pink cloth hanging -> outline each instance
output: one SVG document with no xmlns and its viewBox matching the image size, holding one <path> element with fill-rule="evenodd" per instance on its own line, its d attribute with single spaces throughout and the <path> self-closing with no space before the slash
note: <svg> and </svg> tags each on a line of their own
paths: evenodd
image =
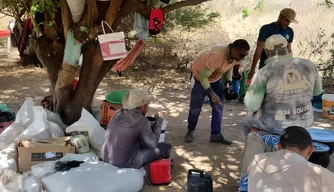
<svg viewBox="0 0 334 192">
<path fill-rule="evenodd" d="M 140 53 L 142 50 L 144 46 L 144 40 L 140 39 L 139 39 L 134 46 L 128 53 L 126 57 L 120 60 L 112 67 L 112 71 L 114 72 L 118 72 L 119 74 L 128 68 L 134 61 Z"/>
</svg>

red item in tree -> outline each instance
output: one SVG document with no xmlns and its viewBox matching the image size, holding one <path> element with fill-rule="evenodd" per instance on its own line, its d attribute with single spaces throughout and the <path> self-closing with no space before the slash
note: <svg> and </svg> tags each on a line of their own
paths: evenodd
<svg viewBox="0 0 334 192">
<path fill-rule="evenodd" d="M 72 83 L 72 89 L 75 89 L 77 85 L 78 81 L 77 79 L 74 79 Z"/>
<path fill-rule="evenodd" d="M 151 35 L 155 35 L 161 32 L 163 24 L 164 24 L 163 12 L 162 9 L 158 8 L 160 9 L 155 9 L 151 10 L 149 24 L 149 32 Z"/>
</svg>

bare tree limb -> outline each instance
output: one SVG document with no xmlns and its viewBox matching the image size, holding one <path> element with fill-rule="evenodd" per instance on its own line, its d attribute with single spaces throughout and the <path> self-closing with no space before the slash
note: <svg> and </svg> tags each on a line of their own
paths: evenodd
<svg viewBox="0 0 334 192">
<path fill-rule="evenodd" d="M 63 27 L 64 39 L 66 39 L 67 31 L 71 28 L 73 23 L 71 13 L 68 5 L 66 0 L 60 0 L 61 12 L 62 21 Z"/>
<path fill-rule="evenodd" d="M 119 11 L 122 4 L 123 0 L 113 0 L 109 2 L 111 3 L 110 4 L 106 14 L 105 17 L 106 22 L 107 22 L 111 27 Z"/>
<path fill-rule="evenodd" d="M 143 2 L 139 0 L 123 0 L 123 3 L 121 9 L 118 14 L 116 20 L 117 18 L 117 20 L 127 16 L 128 15 L 133 12 L 137 12 L 142 14 L 143 15 L 149 16 L 150 11 L 151 9 Z"/>
<path fill-rule="evenodd" d="M 30 40 L 32 45 L 38 58 L 41 62 L 46 68 L 47 69 L 50 82 L 51 86 L 51 92 L 53 95 L 55 91 L 55 87 L 57 80 L 58 76 L 58 72 L 62 63 L 63 54 L 63 50 L 64 50 L 63 44 L 59 43 L 60 42 L 50 40 L 45 37 L 43 37 L 38 39 L 32 38 Z"/>
<path fill-rule="evenodd" d="M 123 0 L 123 5 L 122 3 L 121 9 L 118 14 L 116 20 L 120 20 L 121 18 L 125 17 L 130 14 L 130 13 L 135 12 L 139 13 L 148 19 L 149 19 L 150 11 L 151 11 L 151 7 L 147 6 L 144 1 L 136 0 Z M 210 0 L 185 0 L 176 3 L 170 4 L 162 8 L 163 9 L 163 13 L 165 14 L 174 10 L 180 8 L 188 6 L 197 5 Z"/>
<path fill-rule="evenodd" d="M 94 22 L 97 19 L 98 15 L 98 11 L 97 7 L 96 0 L 87 0 L 86 6 L 83 15 L 83 17 L 79 25 L 82 26 L 90 27 Z"/>
<path fill-rule="evenodd" d="M 209 0 L 184 0 L 186 1 L 175 2 L 177 3 L 170 4 L 162 8 L 164 14 L 165 14 L 172 11 L 182 7 L 197 5 L 207 1 L 211 1 Z"/>
</svg>

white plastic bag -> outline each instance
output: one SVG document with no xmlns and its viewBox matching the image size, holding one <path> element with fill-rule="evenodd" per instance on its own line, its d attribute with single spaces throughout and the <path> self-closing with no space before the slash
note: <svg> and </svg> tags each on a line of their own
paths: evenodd
<svg viewBox="0 0 334 192">
<path fill-rule="evenodd" d="M 25 181 L 28 177 L 28 174 L 25 173 L 21 174 L 15 172 L 10 169 L 2 169 L 4 170 L 0 170 L 0 191 L 3 192 L 18 192 L 25 191 L 24 188 Z"/>
<path fill-rule="evenodd" d="M 23 104 L 20 108 L 16 115 L 15 122 L 21 122 L 26 129 L 33 121 L 34 119 L 34 113 L 33 109 L 34 105 L 33 100 L 30 98 L 28 98 Z"/>
<path fill-rule="evenodd" d="M 78 161 L 91 162 L 95 162 L 99 161 L 99 160 L 96 154 L 92 151 L 90 151 L 90 152 L 82 154 L 78 154 L 68 153 L 63 157 L 58 161 L 71 161 L 75 160 Z"/>
<path fill-rule="evenodd" d="M 81 3 L 84 1 L 78 0 L 67 0 L 68 6 L 70 10 L 72 17 L 72 19 L 73 23 L 77 23 L 81 20 L 83 12 L 85 7 L 85 3 Z"/>
<path fill-rule="evenodd" d="M 14 122 L 0 134 L 0 150 L 4 149 L 5 148 L 10 144 L 14 142 L 17 137 L 24 131 L 24 127 L 21 122 Z"/>
<path fill-rule="evenodd" d="M 33 106 L 33 111 L 34 115 L 33 116 L 34 118 L 31 124 L 18 136 L 18 140 L 20 141 L 23 140 L 42 139 L 50 138 L 51 136 L 48 130 L 49 128 L 49 124 L 47 120 L 46 119 L 46 114 L 44 110 L 41 106 L 35 106 L 34 108 Z"/>
<path fill-rule="evenodd" d="M 62 120 L 59 114 L 46 109 L 43 110 L 45 111 L 47 115 L 47 119 L 50 123 L 50 121 L 57 124 L 60 128 L 61 129 L 62 129 L 64 133 L 65 131 L 68 126 L 62 122 Z"/>
<path fill-rule="evenodd" d="M 31 169 L 32 173 L 35 177 L 39 179 L 43 177 L 48 176 L 56 172 L 55 169 L 55 162 L 57 161 L 50 161 L 48 162 L 40 163 L 32 166 Z M 79 154 L 67 153 L 65 156 L 58 160 L 59 161 L 71 161 L 75 160 L 77 161 L 92 162 L 96 162 L 98 161 L 98 157 L 97 156 L 94 152 L 90 151 L 90 152 L 83 154 Z"/>
<path fill-rule="evenodd" d="M 5 149 L 0 152 L 0 170 L 9 169 L 15 172 L 17 171 L 17 161 L 16 163 L 17 156 L 17 152 L 15 143 L 11 143 L 13 144 L 8 145 Z"/>
<path fill-rule="evenodd" d="M 64 172 L 57 172 L 49 176 L 42 178 L 42 182 L 46 190 L 50 192 L 90 192 L 94 191 L 103 192 L 136 192 L 141 190 L 144 184 L 144 180 L 145 172 L 141 170 L 137 169 L 127 169 L 129 168 L 120 169 L 110 164 L 99 161 L 98 162 L 82 163 L 79 167 L 73 168 L 68 171 Z"/>
<path fill-rule="evenodd" d="M 41 192 L 43 187 L 40 181 L 41 180 L 39 180 L 33 176 L 29 176 L 31 177 L 28 177 L 25 181 L 24 187 L 26 192 Z"/>
<path fill-rule="evenodd" d="M 56 172 L 55 169 L 55 162 L 57 161 L 50 161 L 48 162 L 40 163 L 32 166 L 31 169 L 33 176 L 39 179 L 45 176 L 51 175 L 52 174 Z"/>
<path fill-rule="evenodd" d="M 89 141 L 92 147 L 97 154 L 101 154 L 101 150 L 104 140 L 105 131 L 100 125 L 97 121 L 87 110 L 83 109 L 82 108 L 81 117 L 77 122 L 76 122 L 71 125 L 66 129 L 66 133 L 70 133 L 76 131 L 88 131 L 89 137 Z"/>
<path fill-rule="evenodd" d="M 48 122 L 49 124 L 49 128 L 48 130 L 51 136 L 51 137 L 55 138 L 59 137 L 63 137 L 64 136 L 64 132 L 63 131 L 57 124 L 50 121 Z"/>
</svg>

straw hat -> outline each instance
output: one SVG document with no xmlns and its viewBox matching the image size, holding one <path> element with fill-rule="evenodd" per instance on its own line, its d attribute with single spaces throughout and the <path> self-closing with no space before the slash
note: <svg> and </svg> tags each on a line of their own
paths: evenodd
<svg viewBox="0 0 334 192">
<path fill-rule="evenodd" d="M 150 103 L 152 99 L 145 88 L 135 88 L 131 90 L 122 98 L 122 104 L 124 109 L 134 109 L 136 108 L 144 105 Z"/>
<path fill-rule="evenodd" d="M 267 38 L 265 44 L 265 49 L 270 50 L 275 50 L 275 46 L 282 45 L 282 47 L 287 47 L 288 43 L 286 39 L 286 37 L 285 39 L 282 35 L 278 34 L 274 34 L 276 35 L 273 35 Z"/>
</svg>

